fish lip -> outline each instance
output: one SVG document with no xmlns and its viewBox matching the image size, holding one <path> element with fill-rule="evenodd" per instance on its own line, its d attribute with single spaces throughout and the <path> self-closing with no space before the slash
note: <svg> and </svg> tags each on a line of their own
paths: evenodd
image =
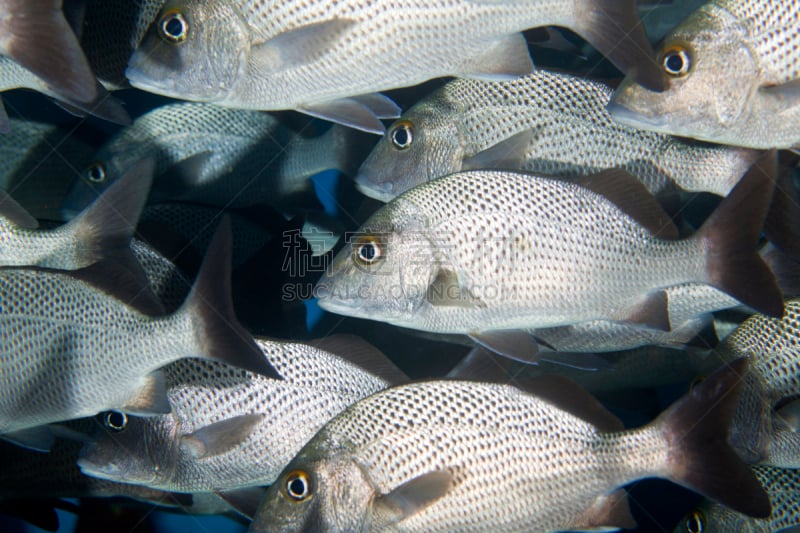
<svg viewBox="0 0 800 533">
<path fill-rule="evenodd" d="M 639 128 L 643 126 L 654 128 L 663 128 L 666 124 L 666 118 L 662 115 L 654 115 L 650 116 L 639 113 L 628 107 L 612 99 L 606 106 L 606 110 L 613 119 L 618 123 L 632 127 Z"/>
<path fill-rule="evenodd" d="M 366 196 L 387 203 L 393 199 L 396 195 L 392 193 L 393 185 L 391 182 L 387 182 L 378 184 L 372 181 L 364 173 L 358 173 L 354 180 L 357 190 Z"/>
</svg>

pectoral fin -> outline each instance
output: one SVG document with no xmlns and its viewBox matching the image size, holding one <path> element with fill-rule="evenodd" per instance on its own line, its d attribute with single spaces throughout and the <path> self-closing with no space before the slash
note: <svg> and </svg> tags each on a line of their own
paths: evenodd
<svg viewBox="0 0 800 533">
<path fill-rule="evenodd" d="M 487 43 L 480 56 L 472 58 L 456 75 L 462 77 L 494 82 L 510 80 L 529 74 L 534 71 L 534 66 L 530 56 L 526 39 L 520 32 L 503 36 Z"/>
<path fill-rule="evenodd" d="M 448 492 L 452 485 L 452 475 L 446 471 L 434 471 L 419 476 L 397 487 L 389 493 L 376 497 L 373 502 L 373 511 L 375 515 L 382 518 L 381 525 L 386 525 L 398 522 L 417 513 L 441 498 Z"/>
<path fill-rule="evenodd" d="M 462 287 L 459 277 L 454 271 L 445 269 L 440 269 L 428 288 L 426 295 L 426 299 L 432 306 L 464 307 L 471 308 L 482 307 L 486 307 L 485 303 L 478 298 L 472 295 L 469 290 Z"/>
<path fill-rule="evenodd" d="M 251 60 L 256 66 L 258 70 L 272 72 L 290 66 L 296 66 L 310 63 L 327 53 L 330 49 L 335 47 L 349 29 L 355 24 L 354 20 L 339 18 L 309 24 L 284 32 L 269 40 L 254 43 L 251 52 Z"/>
<path fill-rule="evenodd" d="M 536 135 L 536 130 L 525 130 L 509 137 L 490 147 L 464 160 L 462 166 L 462 170 L 481 169 L 507 169 L 512 170 L 521 169 L 525 161 L 528 148 L 534 140 Z"/>
<path fill-rule="evenodd" d="M 192 454 L 197 459 L 215 456 L 229 451 L 240 444 L 250 435 L 257 425 L 264 420 L 265 414 L 247 414 L 224 420 L 201 428 L 182 438 L 181 446 Z"/>
<path fill-rule="evenodd" d="M 384 135 L 385 128 L 375 111 L 356 98 L 343 98 L 336 100 L 312 104 L 305 104 L 298 107 L 297 111 L 319 118 L 378 135 Z"/>
</svg>

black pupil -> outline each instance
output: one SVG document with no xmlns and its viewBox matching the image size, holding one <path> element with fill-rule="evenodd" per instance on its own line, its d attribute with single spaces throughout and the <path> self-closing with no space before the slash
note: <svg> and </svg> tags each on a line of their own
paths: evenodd
<svg viewBox="0 0 800 533">
<path fill-rule="evenodd" d="M 702 523 L 701 523 L 696 516 L 691 516 L 687 521 L 687 530 L 691 533 L 702 533 L 703 531 Z"/>
<path fill-rule="evenodd" d="M 373 260 L 376 255 L 376 251 L 374 245 L 370 243 L 365 243 L 360 247 L 359 254 L 360 258 L 368 262 Z"/>
<path fill-rule="evenodd" d="M 174 16 L 168 20 L 164 26 L 165 32 L 169 35 L 173 37 L 177 38 L 182 36 L 184 31 L 184 26 L 182 21 L 176 16 Z"/>
<path fill-rule="evenodd" d="M 102 167 L 98 166 L 94 166 L 89 168 L 89 180 L 96 182 L 104 180 L 104 173 Z"/>
<path fill-rule="evenodd" d="M 118 412 L 113 412 L 108 414 L 107 419 L 108 426 L 114 429 L 123 429 L 125 422 L 125 418 L 123 414 Z"/>
<path fill-rule="evenodd" d="M 404 147 L 408 145 L 410 138 L 407 128 L 403 127 L 399 127 L 394 130 L 393 137 L 394 143 L 399 146 Z"/>
<path fill-rule="evenodd" d="M 680 72 L 683 68 L 683 59 L 679 53 L 674 53 L 667 57 L 666 62 L 666 66 L 670 72 Z"/>
<path fill-rule="evenodd" d="M 296 497 L 301 497 L 305 495 L 306 490 L 306 486 L 304 481 L 300 478 L 295 478 L 294 480 L 290 481 L 289 486 L 289 490 L 292 495 Z"/>
</svg>

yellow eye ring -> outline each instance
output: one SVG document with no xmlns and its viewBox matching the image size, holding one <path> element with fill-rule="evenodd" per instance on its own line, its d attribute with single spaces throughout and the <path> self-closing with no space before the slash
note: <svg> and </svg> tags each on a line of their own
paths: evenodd
<svg viewBox="0 0 800 533">
<path fill-rule="evenodd" d="M 312 495 L 312 488 L 310 476 L 304 470 L 293 470 L 286 475 L 284 485 L 286 494 L 292 501 L 299 502 L 307 501 Z"/>
<path fill-rule="evenodd" d="M 189 24 L 183 14 L 177 10 L 168 10 L 160 19 L 158 25 L 159 34 L 164 41 L 174 44 L 180 44 L 186 41 L 189 31 Z"/>
<path fill-rule="evenodd" d="M 686 76 L 692 65 L 692 60 L 688 49 L 681 45 L 673 45 L 666 49 L 662 55 L 661 62 L 662 68 L 669 76 L 677 78 Z"/>
<path fill-rule="evenodd" d="M 703 533 L 705 530 L 705 519 L 702 513 L 698 510 L 694 510 L 687 518 L 685 524 L 685 528 L 688 533 Z"/>
<path fill-rule="evenodd" d="M 372 266 L 383 260 L 384 254 L 384 245 L 381 241 L 378 236 L 372 235 L 364 235 L 355 240 L 352 247 L 353 251 L 353 259 L 357 265 L 364 267 Z"/>
<path fill-rule="evenodd" d="M 406 150 L 412 145 L 414 138 L 414 128 L 412 123 L 407 120 L 401 120 L 392 127 L 389 133 L 389 137 L 394 147 L 398 150 Z"/>
<path fill-rule="evenodd" d="M 107 173 L 106 168 L 103 162 L 99 161 L 94 161 L 88 168 L 86 172 L 86 177 L 89 182 L 97 184 L 105 182 L 107 177 Z"/>
</svg>

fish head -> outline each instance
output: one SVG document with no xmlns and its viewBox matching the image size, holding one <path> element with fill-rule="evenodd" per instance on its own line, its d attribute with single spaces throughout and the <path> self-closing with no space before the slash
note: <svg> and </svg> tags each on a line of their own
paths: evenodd
<svg viewBox="0 0 800 533">
<path fill-rule="evenodd" d="M 141 417 L 129 416 L 117 411 L 110 411 L 100 415 L 102 425 L 92 442 L 85 445 L 81 450 L 78 461 L 78 465 L 83 473 L 90 476 L 117 482 L 156 487 L 168 480 L 176 461 L 176 453 L 177 426 L 172 415 L 149 417 Z"/>
<path fill-rule="evenodd" d="M 757 88 L 759 76 L 759 68 L 754 55 L 748 44 L 748 37 L 740 22 L 728 12 L 711 4 L 700 9 L 665 38 L 658 54 L 658 60 L 668 79 L 668 87 L 664 92 L 656 93 L 636 84 L 629 78 L 622 82 L 606 108 L 616 121 L 634 127 L 670 134 L 712 141 L 723 138 L 727 129 L 745 112 Z"/>
<path fill-rule="evenodd" d="M 745 533 L 754 533 L 763 529 L 754 523 L 754 519 L 728 508 L 721 504 L 707 500 L 702 504 L 690 512 L 675 526 L 674 533 L 721 533 L 727 531 L 735 531 Z"/>
<path fill-rule="evenodd" d="M 251 525 L 250 532 L 335 531 L 350 531 L 354 532 L 370 530 L 370 509 L 377 492 L 361 467 L 345 454 L 328 458 L 318 455 L 315 440 L 305 447 L 281 474 L 265 495 Z"/>
<path fill-rule="evenodd" d="M 456 123 L 450 119 L 454 113 L 447 110 L 447 104 L 434 100 L 420 103 L 413 107 L 391 126 L 361 166 L 355 179 L 357 188 L 366 195 L 386 203 L 403 192 L 417 185 L 460 170 L 464 158 L 465 144 Z"/>
<path fill-rule="evenodd" d="M 246 23 L 233 2 L 208 2 L 204 0 L 174 0 L 166 3 L 148 30 L 139 46 L 130 58 L 126 74 L 132 86 L 162 95 L 195 101 L 214 101 L 221 100 L 230 93 L 246 66 L 250 48 L 250 34 Z"/>
<path fill-rule="evenodd" d="M 330 267 L 317 284 L 314 291 L 319 300 L 319 306 L 328 311 L 344 315 L 383 321 L 401 325 L 415 320 L 418 311 L 425 302 L 427 290 L 434 279 L 438 269 L 436 262 L 436 247 L 427 230 L 425 219 L 412 205 L 401 197 L 390 203 L 373 215 L 357 232 L 346 234 L 345 246 L 335 257 Z"/>
</svg>

